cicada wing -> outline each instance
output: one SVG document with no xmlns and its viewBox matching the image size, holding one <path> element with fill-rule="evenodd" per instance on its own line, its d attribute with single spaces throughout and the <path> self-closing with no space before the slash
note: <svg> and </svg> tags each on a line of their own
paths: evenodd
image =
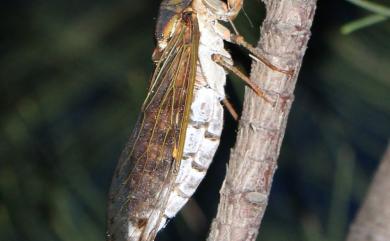
<svg viewBox="0 0 390 241">
<path fill-rule="evenodd" d="M 156 233 L 164 224 L 164 211 L 170 192 L 175 180 L 177 167 L 179 167 L 182 154 L 194 86 L 199 40 L 199 32 L 195 16 L 191 14 L 181 18 L 172 37 L 169 41 L 167 47 L 162 51 L 161 56 L 155 67 L 147 96 L 142 108 L 142 111 L 131 137 L 122 154 L 117 165 L 110 189 L 108 208 L 108 241 L 127 241 L 131 240 L 144 241 L 154 240 Z"/>
</svg>

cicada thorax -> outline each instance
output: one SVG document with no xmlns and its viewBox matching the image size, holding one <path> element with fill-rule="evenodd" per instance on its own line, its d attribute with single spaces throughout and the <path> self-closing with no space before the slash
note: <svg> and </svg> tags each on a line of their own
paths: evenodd
<svg viewBox="0 0 390 241">
<path fill-rule="evenodd" d="M 233 20 L 237 16 L 241 9 L 243 5 L 243 0 L 163 0 L 160 6 L 159 14 L 157 20 L 155 34 L 157 42 L 166 41 L 171 35 L 179 18 L 181 18 L 180 14 L 193 5 L 197 8 L 196 6 L 202 5 L 206 9 L 214 14 L 219 20 L 228 21 Z"/>
</svg>

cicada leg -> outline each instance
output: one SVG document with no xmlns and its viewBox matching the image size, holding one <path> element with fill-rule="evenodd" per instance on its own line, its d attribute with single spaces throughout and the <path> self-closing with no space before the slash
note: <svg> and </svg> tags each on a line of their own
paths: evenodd
<svg viewBox="0 0 390 241">
<path fill-rule="evenodd" d="M 219 16 L 221 20 L 225 21 L 230 20 L 232 20 L 237 16 L 241 9 L 243 5 L 243 0 L 229 0 L 225 1 L 219 0 L 201 0 L 203 4 L 207 7 L 207 9 L 214 13 L 214 14 Z"/>
<path fill-rule="evenodd" d="M 222 100 L 222 102 L 225 107 L 229 112 L 234 120 L 238 122 L 239 116 L 237 112 L 229 100 L 225 97 L 226 98 Z"/>
<path fill-rule="evenodd" d="M 294 73 L 294 69 L 286 70 L 274 65 L 266 58 L 260 54 L 259 54 L 257 49 L 256 49 L 244 39 L 244 37 L 238 34 L 234 34 L 227 28 L 221 24 L 216 24 L 215 27 L 215 31 L 217 31 L 223 39 L 227 41 L 238 45 L 243 47 L 249 51 L 254 59 L 263 63 L 268 67 L 273 70 L 287 75 L 290 79 L 292 77 Z"/>
<path fill-rule="evenodd" d="M 242 9 L 244 0 L 227 0 L 227 2 L 228 12 L 232 14 L 230 18 L 228 19 L 232 20 L 237 16 L 241 9 Z"/>
<path fill-rule="evenodd" d="M 259 52 L 250 44 L 246 41 L 245 40 L 243 36 L 239 35 L 231 34 L 230 40 L 231 38 L 232 43 L 234 43 L 245 48 L 246 49 L 253 55 L 256 60 L 260 61 L 266 65 L 266 66 L 275 71 L 288 75 L 290 79 L 293 76 L 294 72 L 294 70 L 292 69 L 286 70 L 276 66 L 263 56 L 257 53 Z"/>
<path fill-rule="evenodd" d="M 271 103 L 273 102 L 267 97 L 267 96 L 265 92 L 254 82 L 243 73 L 236 67 L 228 62 L 231 62 L 225 58 L 227 57 L 225 57 L 219 54 L 214 54 L 212 55 L 213 61 L 214 61 L 226 69 L 233 73 L 238 77 L 244 81 L 259 97 L 263 98 L 266 102 Z"/>
<path fill-rule="evenodd" d="M 290 78 L 294 75 L 294 69 L 286 70 L 281 68 L 273 64 L 266 58 L 262 55 L 258 53 L 258 51 L 241 36 L 234 25 L 232 21 L 238 14 L 242 8 L 243 4 L 243 0 L 227 0 L 226 3 L 220 0 L 203 0 L 206 6 L 208 6 L 212 11 L 221 16 L 221 18 L 230 23 L 235 33 L 235 34 L 231 33 L 229 29 L 220 24 L 216 24 L 216 31 L 220 33 L 225 40 L 246 48 L 254 57 L 254 59 L 263 63 L 272 70 L 285 74 Z"/>
</svg>

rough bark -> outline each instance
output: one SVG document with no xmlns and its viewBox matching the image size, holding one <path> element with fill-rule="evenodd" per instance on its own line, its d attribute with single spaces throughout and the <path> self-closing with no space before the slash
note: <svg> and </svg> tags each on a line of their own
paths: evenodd
<svg viewBox="0 0 390 241">
<path fill-rule="evenodd" d="M 261 38 L 256 49 L 274 65 L 282 69 L 293 69 L 295 74 L 291 76 L 272 70 L 260 62 L 253 61 L 251 79 L 257 83 L 268 95 L 274 101 L 274 105 L 267 103 L 250 91 L 246 91 L 242 116 L 240 121 L 236 144 L 231 152 L 228 170 L 222 187 L 220 191 L 220 201 L 217 215 L 212 224 L 211 231 L 208 238 L 209 241 L 250 241 L 256 239 L 262 218 L 266 208 L 274 173 L 277 167 L 277 160 L 284 135 L 288 116 L 294 97 L 293 93 L 297 77 L 310 35 L 310 31 L 316 6 L 316 0 L 270 0 L 264 1 L 268 12 L 261 28 Z"/>
<path fill-rule="evenodd" d="M 369 189 L 366 199 L 350 229 L 347 241 L 386 241 L 390 240 L 390 145 L 389 145 Z"/>
</svg>

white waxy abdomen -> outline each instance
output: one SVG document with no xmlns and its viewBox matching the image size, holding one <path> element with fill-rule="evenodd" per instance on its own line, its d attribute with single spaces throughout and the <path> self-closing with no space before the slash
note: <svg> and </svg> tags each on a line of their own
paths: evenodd
<svg viewBox="0 0 390 241">
<path fill-rule="evenodd" d="M 168 218 L 174 217 L 178 211 L 182 208 L 195 191 L 203 179 L 218 147 L 223 123 L 223 109 L 217 96 L 213 90 L 206 86 L 203 86 L 195 90 L 193 102 L 191 106 L 191 112 L 189 120 L 189 124 L 187 129 L 183 156 L 175 182 L 175 186 L 172 190 L 167 205 L 164 215 Z"/>
<path fill-rule="evenodd" d="M 232 58 L 223 47 L 223 39 L 214 31 L 212 23 L 206 20 L 207 18 L 198 17 L 199 25 L 201 33 L 199 49 L 199 57 L 196 77 L 194 94 L 184 146 L 183 155 L 175 182 L 175 186 L 171 191 L 164 214 L 165 218 L 173 218 L 193 194 L 203 179 L 218 147 L 223 126 L 223 108 L 220 102 L 225 97 L 224 88 L 226 80 L 226 73 L 224 69 L 212 60 L 212 54 L 220 54 L 229 59 Z"/>
</svg>

